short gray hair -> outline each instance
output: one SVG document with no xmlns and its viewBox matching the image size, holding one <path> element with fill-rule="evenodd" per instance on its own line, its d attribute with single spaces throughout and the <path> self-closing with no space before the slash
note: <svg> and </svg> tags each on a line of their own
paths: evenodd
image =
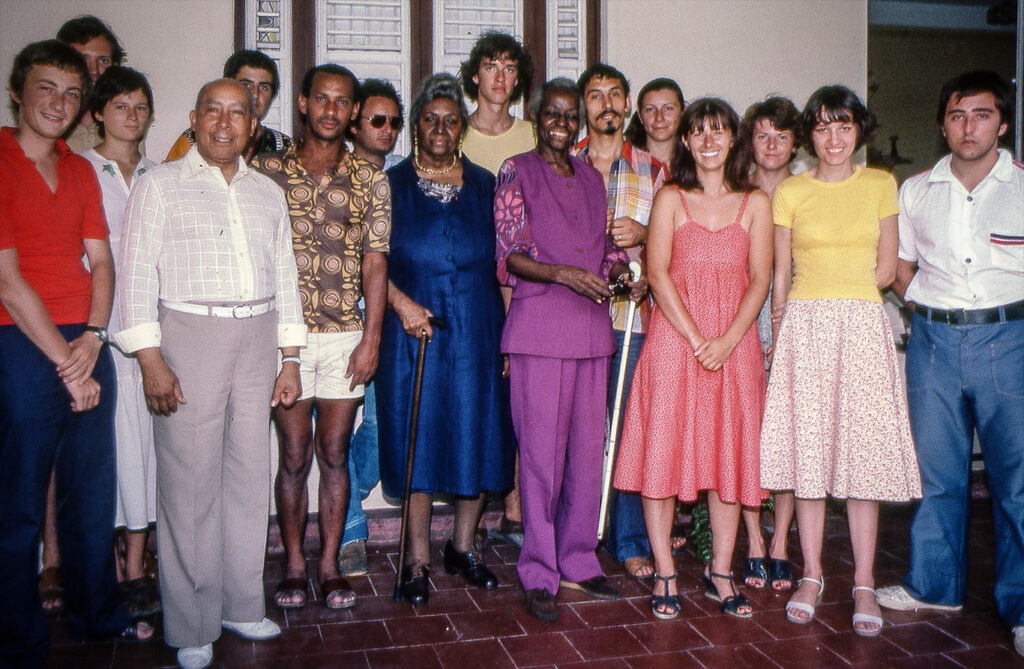
<svg viewBox="0 0 1024 669">
<path fill-rule="evenodd" d="M 409 120 L 410 139 L 415 142 L 418 129 L 418 123 L 424 107 L 430 102 L 439 98 L 445 98 L 453 101 L 459 107 L 462 124 L 462 133 L 464 134 L 469 125 L 469 114 L 461 86 L 457 78 L 447 73 L 436 73 L 423 80 L 411 104 Z"/>
<path fill-rule="evenodd" d="M 535 119 L 538 117 L 542 102 L 546 94 L 551 91 L 565 92 L 575 98 L 580 102 L 581 96 L 578 88 L 575 82 L 565 77 L 556 77 L 542 84 L 536 89 L 531 97 L 529 104 L 529 110 Z"/>
</svg>

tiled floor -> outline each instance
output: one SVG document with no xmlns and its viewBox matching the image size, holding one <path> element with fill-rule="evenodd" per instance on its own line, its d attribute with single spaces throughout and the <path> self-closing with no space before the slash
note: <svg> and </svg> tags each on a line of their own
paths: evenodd
<svg viewBox="0 0 1024 669">
<path fill-rule="evenodd" d="M 393 600 L 395 545 L 370 545 L 370 576 L 352 580 L 360 599 L 351 612 L 329 612 L 316 599 L 301 610 L 285 613 L 274 608 L 269 599 L 281 571 L 278 559 L 270 560 L 265 576 L 269 615 L 284 627 L 282 639 L 256 644 L 225 634 L 215 645 L 215 667 L 335 667 L 472 668 L 539 667 L 636 668 L 743 667 L 769 668 L 886 667 L 941 669 L 959 667 L 989 669 L 1024 668 L 1024 660 L 1013 652 L 1008 631 L 997 618 L 991 596 L 993 573 L 991 514 L 987 500 L 974 503 L 968 600 L 962 614 L 884 612 L 886 624 L 880 639 L 860 639 L 851 632 L 851 554 L 841 507 L 832 507 L 827 528 L 826 593 L 816 621 L 803 627 L 786 622 L 783 608 L 787 597 L 761 591 L 746 591 L 756 611 L 751 622 L 723 616 L 715 604 L 704 598 L 697 580 L 702 566 L 691 554 L 679 559 L 680 587 L 685 599 L 683 614 L 675 621 L 659 621 L 650 614 L 648 587 L 632 580 L 602 551 L 604 567 L 625 598 L 614 602 L 596 602 L 566 591 L 559 595 L 560 619 L 554 623 L 538 622 L 525 612 L 515 573 L 516 550 L 505 544 L 489 544 L 484 557 L 503 584 L 495 592 L 470 589 L 441 569 L 441 536 L 436 546 L 430 603 L 419 610 Z M 63 638 L 59 621 L 55 623 L 51 667 L 174 667 L 174 652 L 160 641 L 142 646 L 72 643 Z M 904 506 L 883 509 L 877 569 L 879 585 L 895 583 L 906 566 L 910 513 Z"/>
</svg>

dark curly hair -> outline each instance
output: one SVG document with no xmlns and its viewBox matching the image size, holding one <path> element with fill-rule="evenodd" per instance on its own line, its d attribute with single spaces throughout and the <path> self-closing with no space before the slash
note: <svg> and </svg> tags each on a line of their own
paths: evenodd
<svg viewBox="0 0 1024 669">
<path fill-rule="evenodd" d="M 110 43 L 112 52 L 111 57 L 112 65 L 121 65 L 125 56 L 125 52 L 111 28 L 102 20 L 95 16 L 89 15 L 83 15 L 71 19 L 65 22 L 58 31 L 56 37 L 60 41 L 69 45 L 84 44 L 97 37 L 103 37 Z"/>
<path fill-rule="evenodd" d="M 529 95 L 533 81 L 534 70 L 531 56 L 524 46 L 512 36 L 505 33 L 491 31 L 483 34 L 474 45 L 467 60 L 460 64 L 459 77 L 466 94 L 471 100 L 476 101 L 479 93 L 479 85 L 472 80 L 477 74 L 484 58 L 494 60 L 503 58 L 516 62 L 518 66 L 518 74 L 510 100 L 513 104 Z"/>
<path fill-rule="evenodd" d="M 870 141 L 878 125 L 876 118 L 853 91 L 846 86 L 835 84 L 818 88 L 809 98 L 802 112 L 801 118 L 800 131 L 802 145 L 817 158 L 812 139 L 814 128 L 820 124 L 836 122 L 853 123 L 858 129 L 855 151 Z"/>
<path fill-rule="evenodd" d="M 702 98 L 690 103 L 684 111 L 681 124 L 684 139 L 694 132 L 707 128 L 715 130 L 726 129 L 733 135 L 733 144 L 729 151 L 725 164 L 724 180 L 729 189 L 736 192 L 749 192 L 754 190 L 749 174 L 751 162 L 748 144 L 739 134 L 739 116 L 728 103 L 718 98 Z M 684 140 L 681 150 L 677 151 L 671 166 L 671 182 L 677 185 L 684 190 L 703 190 L 697 171 L 695 159 Z"/>
</svg>

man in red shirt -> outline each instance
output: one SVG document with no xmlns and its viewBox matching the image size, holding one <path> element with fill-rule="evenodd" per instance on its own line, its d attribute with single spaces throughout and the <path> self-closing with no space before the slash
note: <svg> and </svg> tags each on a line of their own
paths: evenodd
<svg viewBox="0 0 1024 669">
<path fill-rule="evenodd" d="M 74 48 L 53 40 L 29 44 L 15 59 L 8 87 L 19 121 L 17 127 L 0 130 L 0 464 L 0 593 L 0 664 L 42 666 L 48 650 L 48 632 L 35 583 L 38 543 L 50 470 L 56 470 L 59 539 L 66 556 L 64 571 L 67 622 L 71 633 L 88 638 L 150 639 L 154 630 L 148 623 L 131 623 L 116 581 L 112 552 L 115 473 L 113 425 L 115 377 L 110 352 L 105 349 L 114 278 L 100 191 L 90 163 L 72 153 L 61 138 L 77 117 L 89 80 L 84 60 Z"/>
</svg>

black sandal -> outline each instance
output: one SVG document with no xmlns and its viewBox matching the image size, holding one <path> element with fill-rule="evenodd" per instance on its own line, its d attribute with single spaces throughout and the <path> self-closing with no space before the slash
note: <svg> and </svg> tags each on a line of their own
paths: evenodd
<svg viewBox="0 0 1024 669">
<path fill-rule="evenodd" d="M 734 594 L 723 599 L 713 582 L 713 578 L 717 578 L 728 579 L 735 593 L 735 586 L 733 583 L 733 577 L 731 572 L 727 574 L 720 574 L 711 572 L 703 575 L 705 590 L 704 594 L 708 598 L 714 601 L 720 602 L 720 607 L 721 611 L 738 618 L 747 619 L 752 618 L 752 610 L 742 614 L 739 609 L 744 606 L 750 606 L 749 602 L 743 594 Z"/>
<path fill-rule="evenodd" d="M 769 580 L 769 576 L 766 567 L 766 558 L 761 557 L 755 558 L 748 558 L 745 562 L 742 576 L 744 585 L 753 589 L 760 590 L 764 589 L 768 586 Z M 760 579 L 761 585 L 755 585 L 750 582 L 751 579 Z"/>
<path fill-rule="evenodd" d="M 125 628 L 112 640 L 122 643 L 142 644 L 151 642 L 155 637 L 155 628 L 152 622 L 148 620 L 136 620 Z M 149 630 L 149 636 L 143 637 L 142 634 L 145 630 Z"/>
<path fill-rule="evenodd" d="M 791 590 L 793 586 L 794 579 L 793 575 L 792 564 L 786 559 L 780 559 L 770 558 L 768 566 L 769 572 L 769 577 L 768 581 L 773 590 L 781 592 Z M 776 582 L 789 581 L 789 587 L 776 587 Z"/>
<path fill-rule="evenodd" d="M 669 595 L 669 584 L 677 578 L 678 574 L 674 573 L 669 576 L 659 576 L 656 572 L 653 576 L 656 589 L 658 581 L 664 583 L 664 595 L 654 595 L 652 587 L 651 606 L 652 612 L 654 616 L 662 620 L 670 620 L 675 618 L 679 615 L 682 605 L 682 603 L 678 595 Z"/>
</svg>

